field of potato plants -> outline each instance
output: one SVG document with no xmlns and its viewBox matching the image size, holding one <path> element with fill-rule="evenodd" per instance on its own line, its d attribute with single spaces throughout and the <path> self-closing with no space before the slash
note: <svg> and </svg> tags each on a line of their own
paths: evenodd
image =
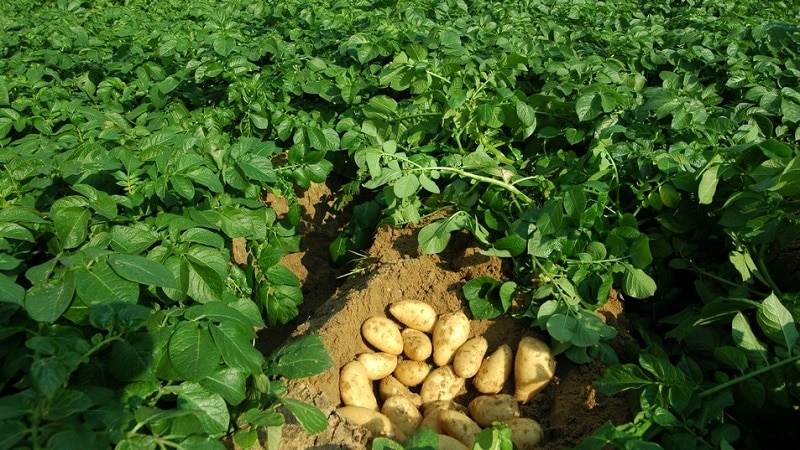
<svg viewBox="0 0 800 450">
<path fill-rule="evenodd" d="M 294 421 L 313 434 L 327 429 L 329 413 L 287 394 L 287 384 L 337 368 L 319 334 L 308 333 L 262 353 L 256 341 L 286 339 L 283 329 L 301 320 L 304 281 L 282 262 L 304 242 L 299 198 L 306 189 L 336 178 L 335 207 L 353 216 L 327 244 L 330 266 L 355 268 L 380 227 L 416 228 L 420 255 L 440 254 L 466 233 L 487 258 L 503 260 L 504 276 L 476 276 L 453 291 L 471 321 L 508 319 L 543 337 L 555 359 L 575 366 L 601 360 L 607 368 L 592 384 L 601 395 L 627 397 L 631 421 L 604 424 L 575 445 L 579 449 L 774 449 L 800 437 L 800 102 L 800 8 L 795 1 L 697 0 L 3 0 L 0 4 L 0 449 L 279 449 L 283 424 Z M 458 448 L 524 450 L 508 422 L 489 419 L 457 444 L 426 426 L 400 435 L 377 431 L 369 442 L 374 449 Z M 631 325 L 632 340 L 611 346 L 619 332 L 597 313 L 611 297 L 619 300 Z M 286 211 L 276 211 L 266 196 L 285 199 Z"/>
</svg>

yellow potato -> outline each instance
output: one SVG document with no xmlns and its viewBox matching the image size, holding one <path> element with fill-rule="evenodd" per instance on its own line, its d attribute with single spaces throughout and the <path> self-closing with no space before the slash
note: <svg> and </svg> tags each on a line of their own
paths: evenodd
<svg viewBox="0 0 800 450">
<path fill-rule="evenodd" d="M 468 317 L 461 311 L 453 313 L 449 313 L 441 315 L 435 325 L 433 331 L 433 362 L 438 366 L 444 366 L 450 364 L 453 360 L 455 354 L 459 347 L 466 342 L 469 337 L 470 327 L 470 323 Z"/>
<path fill-rule="evenodd" d="M 337 413 L 352 422 L 367 429 L 372 435 L 389 437 L 401 441 L 407 437 L 392 423 L 390 419 L 380 412 L 371 409 L 355 406 L 345 406 L 337 409 Z"/>
<path fill-rule="evenodd" d="M 424 416 L 419 428 L 430 428 L 439 434 L 443 433 L 442 429 L 439 422 L 439 418 L 441 413 L 445 409 L 437 409 L 432 412 Z"/>
<path fill-rule="evenodd" d="M 470 402 L 468 407 L 470 415 L 477 424 L 483 427 L 488 427 L 494 422 L 519 417 L 520 413 L 519 405 L 511 394 L 497 394 L 495 395 L 484 395 L 476 397 Z"/>
<path fill-rule="evenodd" d="M 423 332 L 428 333 L 432 332 L 437 319 L 437 314 L 433 307 L 429 304 L 425 302 L 414 300 L 404 300 L 393 303 L 389 308 L 390 313 L 400 322 L 407 327 Z"/>
<path fill-rule="evenodd" d="M 397 363 L 397 366 L 394 371 L 394 377 L 406 386 L 416 386 L 423 382 L 430 373 L 430 369 L 429 364 L 423 361 L 403 360 Z"/>
<path fill-rule="evenodd" d="M 443 366 L 435 369 L 430 372 L 423 382 L 420 392 L 423 404 L 440 400 L 453 400 L 465 387 L 465 379 L 457 376 L 454 372 L 451 366 Z"/>
<path fill-rule="evenodd" d="M 396 367 L 397 363 L 397 356 L 391 355 L 387 353 L 380 352 L 378 353 L 363 353 L 357 356 L 357 360 L 366 368 L 368 378 L 371 380 L 378 380 L 392 374 Z"/>
<path fill-rule="evenodd" d="M 432 344 L 430 339 L 424 332 L 410 328 L 405 328 L 401 333 L 403 339 L 404 349 L 404 354 L 410 359 L 417 361 L 423 361 L 429 358 L 432 353 Z"/>
<path fill-rule="evenodd" d="M 409 435 L 418 429 L 422 420 L 422 416 L 420 412 L 410 399 L 402 396 L 394 396 L 387 399 L 382 406 L 381 411 L 404 435 Z"/>
<path fill-rule="evenodd" d="M 522 404 L 529 401 L 549 384 L 555 373 L 556 362 L 547 344 L 533 337 L 527 336 L 520 341 L 515 358 L 514 366 L 515 380 L 515 399 Z"/>
<path fill-rule="evenodd" d="M 436 410 L 440 409 L 447 410 L 455 410 L 463 412 L 466 414 L 468 411 L 467 407 L 461 404 L 451 400 L 436 400 L 422 405 L 422 412 L 423 416 L 427 416 Z"/>
<path fill-rule="evenodd" d="M 453 363 L 454 370 L 457 375 L 463 378 L 471 378 L 476 375 L 480 367 L 484 357 L 488 349 L 488 344 L 485 338 L 481 336 L 477 336 L 466 341 L 456 352 L 454 356 Z"/>
<path fill-rule="evenodd" d="M 368 343 L 380 351 L 397 356 L 403 352 L 403 340 L 401 334 L 399 325 L 385 317 L 375 316 L 367 319 L 362 325 L 361 331 L 364 338 Z"/>
<path fill-rule="evenodd" d="M 543 436 L 543 430 L 540 424 L 536 421 L 529 418 L 520 417 L 504 420 L 503 422 L 508 425 L 511 432 L 511 440 L 517 450 L 534 450 L 542 442 Z"/>
<path fill-rule="evenodd" d="M 491 355 L 484 361 L 473 381 L 474 388 L 484 394 L 495 394 L 500 392 L 508 380 L 511 376 L 513 368 L 513 353 L 511 347 L 504 343 Z"/>
<path fill-rule="evenodd" d="M 372 383 L 368 376 L 367 372 L 362 363 L 356 360 L 349 362 L 342 367 L 339 380 L 340 394 L 343 404 L 350 406 L 358 406 L 374 410 L 378 410 L 378 404 L 372 388 Z"/>
<path fill-rule="evenodd" d="M 456 439 L 471 449 L 476 438 L 481 431 L 481 427 L 465 414 L 459 411 L 445 410 L 439 414 L 439 423 L 444 433 Z"/>
<path fill-rule="evenodd" d="M 420 407 L 422 403 L 420 395 L 410 391 L 407 386 L 402 383 L 390 374 L 389 376 L 382 378 L 379 384 L 379 394 L 384 401 L 393 396 L 401 396 L 409 398 L 415 406 Z"/>
<path fill-rule="evenodd" d="M 471 447 L 466 446 L 456 439 L 445 434 L 438 433 L 439 441 L 438 450 L 469 450 Z"/>
</svg>

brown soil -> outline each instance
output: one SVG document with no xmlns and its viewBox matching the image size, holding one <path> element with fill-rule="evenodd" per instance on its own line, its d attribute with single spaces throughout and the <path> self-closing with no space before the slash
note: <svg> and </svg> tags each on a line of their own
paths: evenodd
<svg viewBox="0 0 800 450">
<path fill-rule="evenodd" d="M 503 261 L 482 255 L 467 235 L 454 236 L 445 252 L 438 255 L 420 255 L 417 244 L 417 228 L 396 229 L 385 227 L 379 230 L 366 258 L 350 269 L 332 268 L 327 259 L 328 246 L 347 218 L 332 211 L 331 186 L 317 185 L 303 194 L 303 251 L 286 257 L 284 264 L 302 278 L 306 304 L 305 313 L 315 310 L 309 319 L 298 325 L 291 338 L 308 333 L 320 334 L 334 361 L 334 367 L 319 376 L 289 382 L 288 396 L 312 403 L 329 416 L 329 428 L 324 432 L 310 437 L 288 414 L 280 447 L 288 449 L 312 449 L 367 448 L 369 437 L 365 431 L 342 420 L 334 411 L 340 403 L 338 388 L 338 372 L 340 367 L 359 353 L 370 350 L 360 336 L 360 324 L 372 315 L 385 315 L 389 304 L 402 298 L 428 301 L 440 313 L 463 310 L 469 315 L 461 291 L 462 284 L 475 277 L 486 275 L 506 279 Z M 545 442 L 541 449 L 556 449 L 574 446 L 608 420 L 618 425 L 632 419 L 625 398 L 602 396 L 592 385 L 605 368 L 601 362 L 577 365 L 559 357 L 555 380 L 523 410 L 523 414 L 539 421 L 545 430 Z M 506 342 L 514 348 L 523 334 L 538 334 L 507 317 L 495 320 L 473 321 L 472 335 L 481 334 L 489 341 L 490 350 Z M 618 328 L 627 327 L 620 301 L 613 297 L 600 316 Z M 262 350 L 268 351 L 281 343 L 284 330 L 271 329 L 258 342 Z M 629 330 L 620 329 L 620 340 L 630 340 Z M 342 283 L 337 277 L 347 270 L 350 274 Z M 467 393 L 457 400 L 467 402 L 473 394 Z"/>
</svg>

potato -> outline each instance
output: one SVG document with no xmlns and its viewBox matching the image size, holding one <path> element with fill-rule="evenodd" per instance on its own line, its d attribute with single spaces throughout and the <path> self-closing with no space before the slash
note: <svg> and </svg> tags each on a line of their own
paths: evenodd
<svg viewBox="0 0 800 450">
<path fill-rule="evenodd" d="M 371 381 L 368 376 L 367 371 L 361 362 L 356 360 L 346 363 L 341 369 L 339 382 L 340 388 L 340 394 L 343 404 L 350 406 L 358 406 L 370 409 L 377 410 L 378 406 L 377 400 L 374 394 Z"/>
<path fill-rule="evenodd" d="M 378 380 L 392 374 L 396 367 L 397 363 L 397 356 L 388 354 L 389 353 L 378 352 L 380 353 L 363 353 L 357 356 L 357 360 L 362 363 L 366 370 L 368 378 L 371 380 Z"/>
<path fill-rule="evenodd" d="M 521 403 L 526 403 L 548 385 L 555 373 L 556 362 L 547 344 L 533 337 L 525 336 L 519 343 L 514 363 L 515 381 L 515 399 Z"/>
<path fill-rule="evenodd" d="M 410 328 L 423 332 L 428 333 L 432 332 L 437 319 L 437 314 L 433 307 L 425 302 L 414 300 L 403 300 L 393 303 L 389 308 L 391 315 L 404 325 Z"/>
<path fill-rule="evenodd" d="M 481 431 L 481 427 L 464 413 L 458 411 L 448 410 L 443 410 L 439 416 L 439 423 L 444 433 L 456 439 L 471 449 L 476 438 Z"/>
<path fill-rule="evenodd" d="M 484 361 L 473 380 L 474 387 L 480 392 L 484 394 L 495 394 L 500 392 L 508 380 L 511 376 L 513 368 L 513 353 L 511 347 L 504 343 L 491 355 Z"/>
<path fill-rule="evenodd" d="M 429 364 L 423 361 L 403 360 L 397 363 L 394 373 L 394 377 L 406 386 L 416 386 L 423 382 L 430 373 L 430 369 Z"/>
<path fill-rule="evenodd" d="M 463 378 L 471 378 L 476 375 L 480 367 L 484 357 L 488 349 L 488 344 L 485 338 L 481 336 L 476 336 L 463 344 L 456 352 L 454 356 L 453 363 L 454 370 L 457 375 Z"/>
<path fill-rule="evenodd" d="M 441 400 L 453 400 L 465 387 L 465 379 L 457 376 L 454 372 L 451 366 L 443 366 L 435 369 L 430 372 L 423 382 L 420 392 L 423 404 L 424 405 L 430 402 Z"/>
<path fill-rule="evenodd" d="M 410 391 L 407 386 L 402 383 L 390 374 L 389 376 L 382 378 L 379 384 L 379 394 L 384 401 L 393 396 L 401 396 L 409 398 L 416 407 L 420 407 L 422 403 L 420 395 Z"/>
<path fill-rule="evenodd" d="M 423 332 L 411 328 L 407 328 L 402 330 L 401 334 L 403 339 L 404 353 L 409 359 L 417 361 L 423 361 L 429 358 L 432 353 L 432 344 L 430 338 Z"/>
<path fill-rule="evenodd" d="M 519 405 L 513 396 L 508 394 L 497 394 L 495 395 L 485 395 L 474 398 L 469 404 L 468 408 L 471 416 L 476 423 L 482 427 L 488 427 L 494 422 L 519 417 L 520 413 Z"/>
<path fill-rule="evenodd" d="M 437 400 L 439 401 L 428 402 L 422 406 L 422 411 L 423 417 L 430 415 L 433 412 L 438 409 L 449 410 L 455 410 L 463 412 L 466 414 L 468 411 L 467 407 L 461 404 L 451 400 Z"/>
<path fill-rule="evenodd" d="M 409 435 L 418 429 L 422 420 L 422 416 L 420 412 L 410 399 L 400 396 L 394 396 L 387 399 L 384 403 L 381 409 L 382 414 L 389 418 L 394 425 L 405 435 Z"/>
<path fill-rule="evenodd" d="M 445 434 L 438 433 L 439 441 L 438 450 L 469 450 L 471 447 L 466 446 L 456 439 Z"/>
<path fill-rule="evenodd" d="M 361 331 L 364 338 L 369 344 L 380 351 L 397 356 L 403 352 L 403 340 L 401 334 L 399 325 L 385 317 L 376 316 L 366 319 L 362 325 Z"/>
<path fill-rule="evenodd" d="M 441 315 L 435 325 L 433 331 L 433 362 L 438 366 L 444 366 L 450 364 L 453 360 L 455 354 L 459 347 L 466 342 L 469 337 L 470 327 L 470 321 L 464 313 L 460 312 L 449 313 Z"/>
<path fill-rule="evenodd" d="M 337 409 L 337 413 L 352 422 L 367 429 L 372 434 L 376 436 L 385 436 L 400 441 L 404 440 L 406 436 L 392 423 L 390 419 L 380 412 L 370 409 L 357 406 L 345 406 Z"/>
<path fill-rule="evenodd" d="M 442 434 L 443 432 L 439 422 L 439 418 L 441 413 L 445 409 L 436 409 L 436 410 L 424 416 L 419 428 L 430 428 L 438 434 Z"/>
<path fill-rule="evenodd" d="M 529 418 L 520 417 L 502 421 L 509 426 L 511 433 L 511 440 L 517 450 L 531 450 L 536 448 L 541 442 L 543 438 L 543 430 L 540 424 L 536 421 Z"/>
</svg>

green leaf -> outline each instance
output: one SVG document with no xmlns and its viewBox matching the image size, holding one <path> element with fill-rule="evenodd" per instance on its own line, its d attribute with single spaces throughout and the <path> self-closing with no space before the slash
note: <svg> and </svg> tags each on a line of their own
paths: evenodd
<svg viewBox="0 0 800 450">
<path fill-rule="evenodd" d="M 395 194 L 398 198 L 405 198 L 415 196 L 420 187 L 419 179 L 413 174 L 406 174 L 397 179 L 392 186 Z"/>
<path fill-rule="evenodd" d="M 9 420 L 5 421 L 0 421 L 0 449 L 8 449 L 19 448 L 15 445 L 20 442 L 28 433 L 28 429 L 20 420 Z"/>
<path fill-rule="evenodd" d="M 21 286 L 17 284 L 9 277 L 1 273 L 0 274 L 0 303 L 9 303 L 23 306 L 25 297 L 25 289 Z"/>
<path fill-rule="evenodd" d="M 656 383 L 644 373 L 640 367 L 632 364 L 627 364 L 623 365 L 618 365 L 610 366 L 596 383 L 599 390 L 605 395 L 613 395 L 620 392 L 632 389 L 640 389 Z"/>
<path fill-rule="evenodd" d="M 226 402 L 232 405 L 237 405 L 246 399 L 247 388 L 246 383 L 248 376 L 244 371 L 230 367 L 219 367 L 216 372 L 204 378 L 198 380 L 199 384 L 211 392 L 218 394 L 224 398 Z"/>
<path fill-rule="evenodd" d="M 10 222 L 0 223 L 0 238 L 6 238 L 20 240 L 30 242 L 35 242 L 35 238 L 29 229 L 22 226 L 18 224 Z"/>
<path fill-rule="evenodd" d="M 373 450 L 404 450 L 407 448 L 405 446 L 389 438 L 383 437 L 378 437 L 373 440 L 371 448 Z M 437 441 L 438 444 L 438 438 Z"/>
<path fill-rule="evenodd" d="M 716 191 L 719 178 L 718 173 L 720 166 L 719 164 L 714 164 L 709 166 L 703 171 L 698 188 L 698 200 L 700 204 L 711 204 L 713 200 L 713 197 Z"/>
<path fill-rule="evenodd" d="M 452 232 L 459 230 L 468 229 L 471 223 L 471 217 L 466 213 L 462 212 L 458 212 L 449 217 L 432 222 L 421 229 L 418 235 L 418 242 L 421 249 L 424 254 L 434 254 L 439 253 L 445 249 L 450 238 Z"/>
<path fill-rule="evenodd" d="M 408 450 L 435 450 L 439 448 L 439 438 L 436 432 L 432 428 L 426 427 L 422 427 L 407 437 L 404 443 L 404 447 Z"/>
<path fill-rule="evenodd" d="M 193 255 L 187 255 L 186 260 L 189 265 L 189 282 L 187 294 L 199 302 L 203 303 L 215 301 L 221 301 L 224 287 L 223 279 L 215 269 L 207 264 L 205 260 Z"/>
<path fill-rule="evenodd" d="M 108 262 L 111 267 L 120 277 L 140 284 L 149 285 L 153 285 L 166 288 L 177 288 L 177 284 L 171 271 L 162 264 L 142 256 L 122 254 L 113 254 L 108 257 Z"/>
<path fill-rule="evenodd" d="M 195 382 L 184 382 L 177 388 L 178 394 L 178 409 L 188 411 L 196 411 L 195 415 L 200 421 L 205 431 L 213 437 L 220 437 L 227 432 L 230 424 L 230 416 L 227 405 L 224 400 L 220 395 L 210 392 Z"/>
<path fill-rule="evenodd" d="M 88 236 L 88 224 L 91 214 L 89 210 L 85 208 L 76 206 L 71 206 L 59 210 L 53 214 L 53 224 L 55 233 L 64 249 L 69 249 L 77 247 L 83 243 Z"/>
<path fill-rule="evenodd" d="M 61 280 L 56 280 L 45 285 L 35 286 L 26 292 L 24 303 L 26 310 L 31 318 L 36 321 L 51 323 L 55 322 L 66 310 L 72 301 L 75 290 L 75 282 L 73 276 L 68 276 Z"/>
<path fill-rule="evenodd" d="M 34 389 L 47 399 L 52 399 L 58 391 L 66 382 L 69 374 L 66 367 L 58 359 L 54 358 L 38 359 L 33 362 L 30 368 L 30 378 Z"/>
<path fill-rule="evenodd" d="M 647 235 L 642 234 L 630 245 L 631 261 L 634 267 L 641 269 L 643 269 L 650 265 L 653 259 L 650 247 L 650 242 Z"/>
<path fill-rule="evenodd" d="M 237 161 L 237 165 L 245 175 L 247 177 L 253 180 L 268 183 L 273 183 L 277 180 L 275 171 L 269 158 L 258 154 L 246 153 L 241 156 Z"/>
<path fill-rule="evenodd" d="M 577 328 L 577 321 L 574 317 L 559 313 L 556 313 L 548 318 L 546 328 L 552 338 L 561 342 L 570 342 Z"/>
<path fill-rule="evenodd" d="M 580 121 L 588 121 L 597 117 L 602 111 L 602 99 L 596 90 L 591 89 L 589 92 L 583 94 L 576 100 L 575 109 Z"/>
<path fill-rule="evenodd" d="M 250 334 L 240 322 L 222 322 L 217 325 L 211 324 L 209 328 L 215 343 L 223 359 L 228 366 L 242 370 L 249 374 L 253 374 L 260 373 L 264 360 L 263 355 L 253 346 Z"/>
<path fill-rule="evenodd" d="M 767 337 L 776 343 L 784 345 L 791 350 L 797 341 L 798 337 L 798 332 L 793 317 L 789 311 L 774 294 L 770 294 L 758 307 L 757 316 L 757 321 Z"/>
<path fill-rule="evenodd" d="M 129 303 L 133 304 L 137 303 L 139 296 L 139 285 L 134 282 L 126 280 L 116 274 L 107 263 L 100 261 L 89 268 L 76 271 L 76 291 L 79 298 L 89 306 L 102 303 Z"/>
<path fill-rule="evenodd" d="M 151 336 L 146 333 L 138 333 L 133 335 L 129 335 L 125 341 L 116 341 L 111 344 L 109 351 L 109 369 L 112 375 L 119 380 L 124 381 L 149 381 L 154 379 L 154 368 L 151 366 L 153 362 L 153 341 Z"/>
<path fill-rule="evenodd" d="M 169 340 L 168 351 L 170 361 L 178 373 L 187 380 L 195 380 L 212 375 L 216 370 L 220 362 L 221 356 L 208 329 L 201 328 L 197 322 L 179 322 L 175 328 Z"/>
<path fill-rule="evenodd" d="M 326 429 L 328 425 L 327 417 L 319 408 L 304 402 L 290 398 L 282 397 L 280 401 L 297 419 L 306 431 L 312 434 L 320 433 Z"/>
<path fill-rule="evenodd" d="M 639 299 L 644 299 L 652 296 L 656 293 L 657 286 L 655 281 L 641 269 L 625 264 L 625 271 L 623 277 L 623 292 L 626 294 Z"/>
<path fill-rule="evenodd" d="M 767 349 L 758 339 L 753 332 L 746 318 L 741 312 L 737 312 L 732 322 L 732 339 L 736 345 L 746 351 L 749 359 L 753 361 L 767 362 Z"/>
<path fill-rule="evenodd" d="M 747 367 L 748 364 L 747 357 L 744 351 L 736 347 L 730 346 L 721 346 L 714 349 L 714 355 L 720 362 L 738 370 L 743 373 Z"/>
<path fill-rule="evenodd" d="M 525 127 L 534 127 L 536 124 L 536 119 L 535 110 L 532 106 L 521 101 L 517 100 L 515 103 L 515 108 L 517 116 L 521 124 Z"/>
<path fill-rule="evenodd" d="M 492 426 L 484 429 L 479 433 L 472 448 L 474 450 L 513 450 L 514 446 L 511 437 L 511 429 L 504 423 L 495 422 Z"/>
<path fill-rule="evenodd" d="M 297 306 L 301 304 L 303 299 L 302 291 L 299 287 L 280 285 L 271 285 L 267 283 L 260 283 L 258 287 L 259 296 L 265 304 L 268 322 L 271 325 L 278 323 L 284 324 L 296 317 L 298 314 Z"/>
<path fill-rule="evenodd" d="M 267 359 L 267 364 L 264 373 L 271 376 L 280 375 L 290 379 L 302 378 L 319 374 L 332 367 L 333 363 L 325 348 L 320 335 L 310 334 L 283 346 L 271 354 Z"/>
</svg>

